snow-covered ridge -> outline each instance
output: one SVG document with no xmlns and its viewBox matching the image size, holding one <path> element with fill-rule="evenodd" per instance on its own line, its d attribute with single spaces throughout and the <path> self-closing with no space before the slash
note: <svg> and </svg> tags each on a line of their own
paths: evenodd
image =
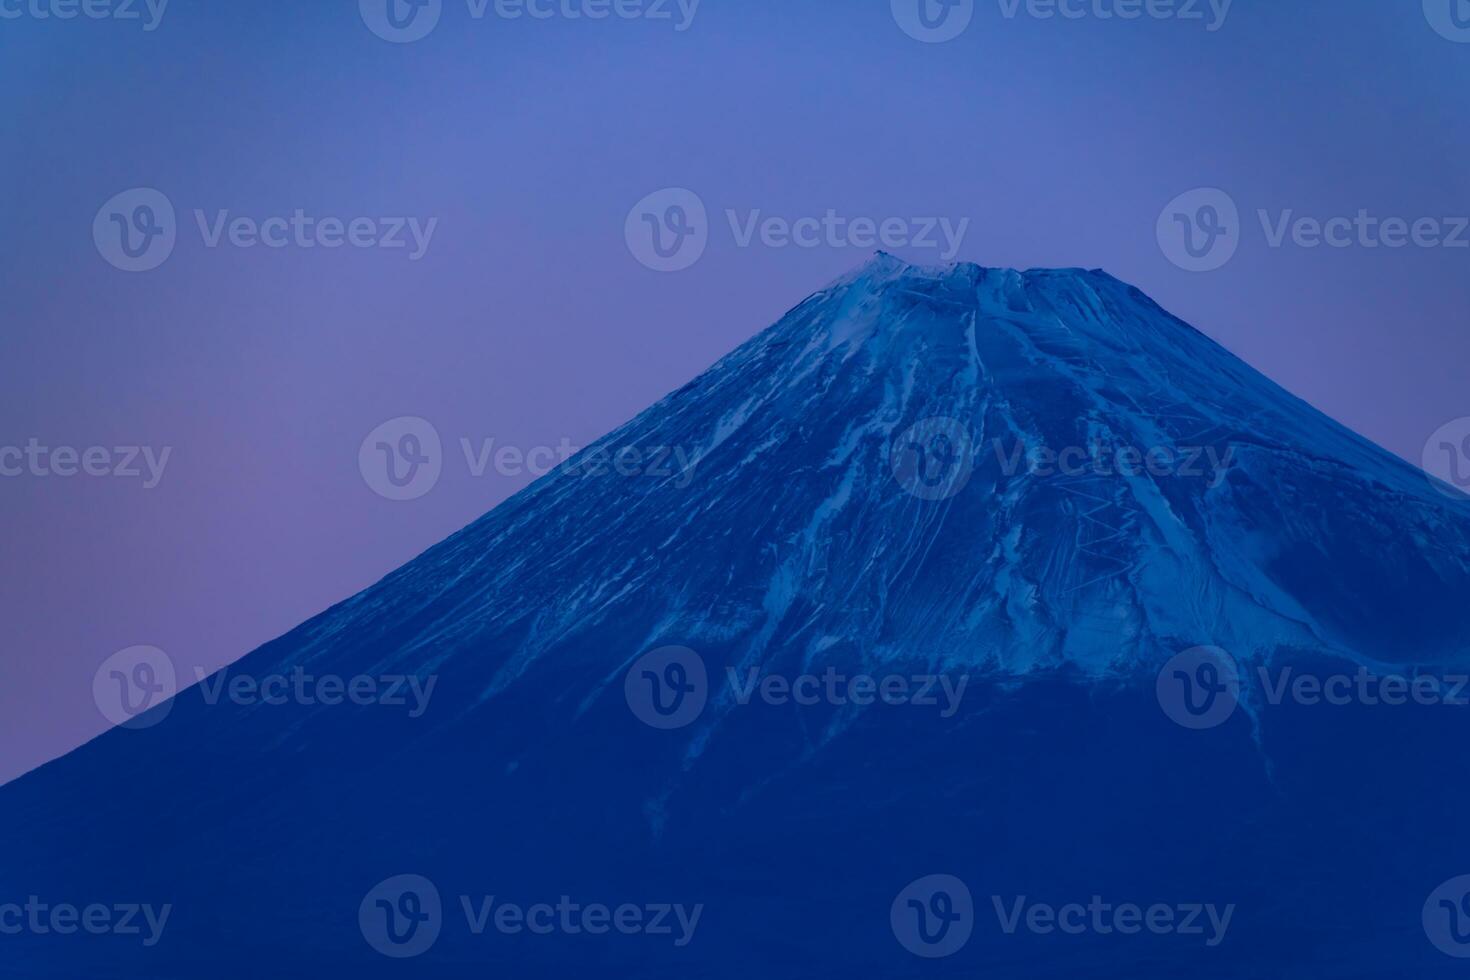
<svg viewBox="0 0 1470 980">
<path fill-rule="evenodd" d="M 815 294 L 690 383 L 589 448 L 581 458 L 626 447 L 682 446 L 695 461 L 692 478 L 553 473 L 387 579 L 304 627 L 287 657 L 338 661 L 359 655 L 336 639 L 365 632 L 399 637 L 374 667 L 464 674 L 490 702 L 536 671 L 588 668 L 597 680 L 575 696 L 588 704 L 648 647 L 672 641 L 718 652 L 715 659 L 739 665 L 906 662 L 1016 674 L 1066 667 L 1099 677 L 1144 672 L 1185 646 L 1220 645 L 1245 662 L 1309 651 L 1392 664 L 1464 660 L 1470 634 L 1457 609 L 1470 588 L 1470 511 L 1432 491 L 1421 473 L 1305 405 L 1131 287 L 1098 270 L 997 270 L 966 263 L 926 269 L 881 254 Z M 962 489 L 941 499 L 920 499 L 903 486 L 892 468 L 895 443 L 917 422 L 951 419 L 969 436 L 971 471 Z M 1165 472 L 1122 473 L 1097 464 L 1097 447 L 1171 453 Z M 599 634 L 623 638 L 594 664 L 575 663 Z M 1070 452 L 1071 470 L 1031 466 L 1031 452 Z"/>
</svg>

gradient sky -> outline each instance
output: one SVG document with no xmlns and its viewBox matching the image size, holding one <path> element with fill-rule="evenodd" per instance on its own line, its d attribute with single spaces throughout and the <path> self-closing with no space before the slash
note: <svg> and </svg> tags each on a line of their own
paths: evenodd
<svg viewBox="0 0 1470 980">
<path fill-rule="evenodd" d="M 1197 20 L 1097 18 L 1007 17 L 1001 0 L 979 0 L 967 31 L 945 44 L 920 43 L 900 30 L 888 0 L 703 0 L 687 31 L 668 20 L 471 17 L 465 0 L 446 0 L 435 30 L 416 43 L 390 44 L 370 32 L 355 2 L 170 3 L 153 31 L 140 21 L 36 18 L 30 0 L 2 0 L 0 59 L 0 445 L 172 447 L 158 487 L 119 477 L 1 476 L 0 780 L 12 778 L 104 729 L 92 692 L 93 672 L 116 650 L 143 643 L 165 649 L 187 676 L 225 664 L 373 581 L 524 486 L 528 477 L 468 472 L 459 439 L 522 448 L 587 443 L 681 384 L 868 253 L 863 247 L 738 247 L 723 214 L 970 219 L 959 258 L 991 266 L 1099 266 L 1137 286 L 1298 395 L 1394 452 L 1416 461 L 1431 432 L 1470 411 L 1470 248 L 1270 248 L 1254 212 L 1416 218 L 1470 215 L 1470 47 L 1435 32 L 1419 0 L 1236 0 L 1218 31 Z M 206 247 L 192 213 L 289 217 L 297 208 L 314 217 L 437 217 L 429 250 L 415 262 L 403 250 Z M 358 469 L 358 446 L 379 422 L 404 414 L 430 419 L 444 439 L 443 477 L 425 497 L 397 503 L 372 492 Z M 693 189 L 710 210 L 710 246 L 691 269 L 665 275 L 638 264 L 624 239 L 624 219 L 641 197 L 669 186 Z M 92 242 L 93 217 L 111 196 L 136 186 L 159 189 L 177 209 L 178 244 L 159 269 L 133 274 L 109 266 Z M 1239 252 L 1219 271 L 1190 273 L 1169 262 L 1155 234 L 1160 213 L 1175 196 L 1202 186 L 1224 189 L 1242 211 Z M 934 249 L 898 248 L 909 260 L 938 261 Z"/>
</svg>

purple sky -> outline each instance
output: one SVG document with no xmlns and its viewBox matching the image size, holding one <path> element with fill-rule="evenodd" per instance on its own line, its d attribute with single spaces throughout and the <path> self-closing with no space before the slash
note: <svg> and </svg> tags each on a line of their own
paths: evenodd
<svg viewBox="0 0 1470 980">
<path fill-rule="evenodd" d="M 552 18 L 473 16 L 469 0 L 444 0 L 437 26 L 412 44 L 375 37 L 355 2 L 214 4 L 173 0 L 156 21 L 39 18 L 51 0 L 28 0 L 0 24 L 0 215 L 0 467 L 5 447 L 109 447 L 171 448 L 161 480 L 32 472 L 2 476 L 0 781 L 62 753 L 106 727 L 92 694 L 93 673 L 115 651 L 141 643 L 165 649 L 187 678 L 227 663 L 376 579 L 527 484 L 526 474 L 470 473 L 459 440 L 528 449 L 586 444 L 691 377 L 871 251 L 857 244 L 741 247 L 726 215 L 771 217 L 969 221 L 957 258 L 995 266 L 1099 266 L 1134 284 L 1300 396 L 1389 449 L 1415 461 L 1433 431 L 1470 413 L 1470 248 L 1427 247 L 1470 211 L 1470 29 L 1457 29 L 1448 0 L 1236 0 L 1222 24 L 1201 0 L 1205 20 L 1109 17 L 1129 0 L 1072 0 L 1081 18 L 1037 17 L 1005 0 L 978 0 L 966 31 L 943 44 L 907 36 L 887 0 L 703 0 L 689 24 L 671 1 L 671 18 L 568 19 L 559 0 Z M 220 211 L 261 222 L 298 211 L 314 220 L 436 220 L 426 248 L 311 247 L 208 244 Z M 401 415 L 427 418 L 443 439 L 442 476 L 425 496 L 394 502 L 372 491 L 359 469 L 359 445 L 378 424 Z M 625 239 L 625 221 L 639 199 L 670 186 L 691 189 L 708 210 L 708 248 L 689 269 L 665 274 L 644 268 Z M 159 190 L 176 211 L 174 251 L 151 272 L 120 271 L 94 243 L 93 221 L 112 196 L 139 187 Z M 1170 261 L 1156 231 L 1168 202 L 1195 188 L 1221 188 L 1239 210 L 1234 257 L 1213 272 L 1189 272 Z M 1274 248 L 1257 210 L 1269 217 L 1436 219 L 1405 247 L 1303 247 L 1292 231 Z M 892 248 L 913 261 L 937 262 L 942 248 Z M 359 225 L 365 241 L 393 224 Z"/>
</svg>

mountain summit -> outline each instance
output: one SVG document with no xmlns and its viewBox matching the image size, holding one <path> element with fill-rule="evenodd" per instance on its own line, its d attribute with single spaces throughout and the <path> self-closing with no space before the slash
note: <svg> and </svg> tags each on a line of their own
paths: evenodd
<svg viewBox="0 0 1470 980">
<path fill-rule="evenodd" d="M 113 935 L 0 935 L 17 976 L 402 976 L 407 956 L 428 976 L 817 976 L 916 975 L 1237 977 L 1289 967 L 1300 977 L 1380 976 L 1386 962 L 1428 976 L 1452 963 L 1424 940 L 1418 903 L 1470 853 L 1444 819 L 1462 795 L 1447 776 L 1458 708 L 1354 703 L 1316 710 L 1270 686 L 1270 677 L 1431 670 L 1447 683 L 1470 649 L 1470 507 L 1436 493 L 1424 475 L 1297 400 L 1132 287 L 1098 271 L 914 267 L 882 254 L 809 298 L 712 368 L 482 518 L 377 583 L 164 705 L 0 791 L 0 828 L 19 846 L 0 872 L 0 900 L 171 904 L 168 926 L 151 946 Z M 1182 929 L 1067 933 L 1017 926 L 1015 899 L 1059 905 L 1098 902 L 1231 907 L 1210 945 Z M 638 907 L 642 928 L 597 930 L 568 911 L 548 933 L 500 922 L 494 903 Z M 1228 685 L 1232 712 L 1201 722 Z M 664 942 L 652 906 L 681 923 Z M 396 706 L 388 689 L 417 695 L 416 711 Z M 1184 683 L 1182 715 L 1165 691 Z"/>
</svg>

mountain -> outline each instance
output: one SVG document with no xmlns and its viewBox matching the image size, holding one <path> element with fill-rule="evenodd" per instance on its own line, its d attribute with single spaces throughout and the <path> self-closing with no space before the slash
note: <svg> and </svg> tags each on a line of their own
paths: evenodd
<svg viewBox="0 0 1470 980">
<path fill-rule="evenodd" d="M 1129 286 L 1099 271 L 913 267 L 882 254 L 805 301 L 703 374 L 481 519 L 370 587 L 125 726 L 0 790 L 0 831 L 12 846 L 0 870 L 0 977 L 634 976 L 1378 977 L 1458 971 L 1470 847 L 1454 818 L 1465 801 L 1459 673 L 1470 670 L 1470 503 L 1299 401 Z M 140 930 L 65 928 L 25 904 L 136 909 Z"/>
</svg>

